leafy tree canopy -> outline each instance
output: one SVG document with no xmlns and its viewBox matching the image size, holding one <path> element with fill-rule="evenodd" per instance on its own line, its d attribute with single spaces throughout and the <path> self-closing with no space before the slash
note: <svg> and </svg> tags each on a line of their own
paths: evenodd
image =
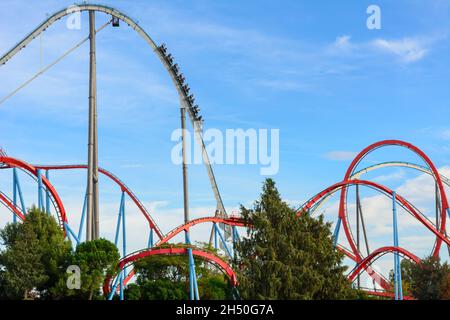
<svg viewBox="0 0 450 320">
<path fill-rule="evenodd" d="M 3 297 L 11 299 L 52 298 L 52 288 L 61 280 L 70 259 L 71 251 L 71 242 L 65 239 L 65 235 L 53 217 L 33 207 L 29 211 L 23 223 L 8 224 L 0 232 L 0 236 L 4 248 L 0 254 L 0 265 L 2 269 L 0 278 Z"/>
<path fill-rule="evenodd" d="M 403 295 L 411 295 L 415 298 L 421 300 L 429 300 L 450 299 L 450 268 L 447 262 L 442 263 L 439 258 L 430 256 L 422 260 L 421 264 L 416 264 L 415 262 L 405 259 L 401 261 Z M 393 283 L 393 271 L 391 271 L 391 280 Z"/>
<path fill-rule="evenodd" d="M 329 224 L 323 221 L 323 217 L 313 218 L 307 213 L 297 218 L 296 211 L 283 201 L 272 179 L 266 179 L 260 199 L 256 201 L 251 210 L 241 206 L 241 214 L 248 224 L 254 227 L 248 229 L 247 236 L 240 241 L 237 246 L 238 256 L 235 262 L 239 272 L 238 279 L 240 283 L 239 288 L 242 298 L 249 299 L 345 299 L 356 298 L 357 293 L 351 287 L 344 274 L 346 267 L 342 266 L 343 255 L 335 249 Z"/>
<path fill-rule="evenodd" d="M 80 290 L 70 290 L 69 294 L 82 299 L 104 299 L 100 289 L 106 277 L 113 275 L 120 258 L 120 255 L 115 245 L 106 239 L 101 238 L 96 240 L 85 242 L 78 245 L 71 260 L 73 265 L 79 266 L 81 271 L 81 286 Z"/>
<path fill-rule="evenodd" d="M 78 245 L 75 251 L 72 250 L 71 242 L 65 238 L 65 234 L 52 216 L 33 207 L 28 212 L 24 222 L 7 224 L 0 232 L 0 238 L 4 247 L 0 254 L 0 299 L 101 299 L 100 289 L 106 275 L 112 274 L 119 260 L 119 254 L 117 248 L 110 242 L 104 239 L 87 242 Z M 66 272 L 68 265 L 76 265 L 80 267 L 81 273 L 81 289 L 68 289 L 67 280 L 70 275 Z"/>
</svg>

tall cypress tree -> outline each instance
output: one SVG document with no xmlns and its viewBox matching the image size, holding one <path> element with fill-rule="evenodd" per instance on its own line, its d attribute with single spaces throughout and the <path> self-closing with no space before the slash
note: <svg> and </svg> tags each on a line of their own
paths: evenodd
<svg viewBox="0 0 450 320">
<path fill-rule="evenodd" d="M 343 255 L 334 248 L 332 237 L 329 224 L 324 222 L 322 216 L 313 219 L 308 213 L 297 218 L 296 211 L 283 201 L 272 179 L 266 179 L 260 199 L 256 201 L 252 209 L 247 209 L 241 205 L 241 213 L 246 222 L 254 227 L 248 229 L 247 235 L 237 244 L 238 256 L 235 261 L 239 275 L 239 288 L 241 295 L 244 299 L 347 299 L 356 298 L 356 291 L 352 289 L 344 274 L 346 267 L 342 266 Z"/>
</svg>

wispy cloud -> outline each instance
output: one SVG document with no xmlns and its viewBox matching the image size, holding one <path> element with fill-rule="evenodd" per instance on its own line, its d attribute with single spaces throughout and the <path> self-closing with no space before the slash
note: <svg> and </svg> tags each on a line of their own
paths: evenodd
<svg viewBox="0 0 450 320">
<path fill-rule="evenodd" d="M 342 35 L 344 36 L 338 36 L 334 42 L 330 45 L 329 46 L 326 51 L 330 54 L 334 54 L 349 53 L 355 46 L 351 41 L 351 36 L 347 35 Z"/>
<path fill-rule="evenodd" d="M 354 158 L 357 154 L 357 152 L 349 151 L 332 151 L 325 154 L 325 158 L 336 161 L 346 161 L 354 159 Z"/>
<path fill-rule="evenodd" d="M 300 81 L 289 80 L 285 80 L 279 79 L 281 80 L 263 80 L 257 81 L 257 85 L 258 84 L 264 87 L 265 87 L 282 91 L 308 91 L 311 87 L 311 85 L 305 83 L 301 83 Z"/>
<path fill-rule="evenodd" d="M 357 55 L 360 57 L 371 57 L 383 55 L 387 55 L 395 57 L 400 62 L 406 64 L 417 62 L 425 58 L 430 53 L 435 42 L 442 38 L 417 36 L 413 37 L 405 37 L 397 39 L 390 39 L 380 38 L 361 42 L 353 41 L 351 35 L 343 35 L 338 37 L 329 45 L 325 51 L 327 54 L 345 56 L 349 57 Z"/>
<path fill-rule="evenodd" d="M 391 54 L 399 58 L 401 62 L 410 63 L 418 61 L 424 58 L 430 50 L 430 44 L 423 41 L 417 39 L 407 38 L 396 40 L 376 39 L 371 43 L 373 47 L 381 51 L 386 53 Z"/>
<path fill-rule="evenodd" d="M 398 180 L 405 178 L 405 171 L 403 170 L 399 170 L 390 174 L 377 176 L 378 177 L 374 178 L 374 181 L 381 182 L 385 182 L 389 181 Z"/>
<path fill-rule="evenodd" d="M 441 139 L 446 140 L 450 140 L 450 129 L 444 129 L 440 131 L 439 136 Z"/>
</svg>

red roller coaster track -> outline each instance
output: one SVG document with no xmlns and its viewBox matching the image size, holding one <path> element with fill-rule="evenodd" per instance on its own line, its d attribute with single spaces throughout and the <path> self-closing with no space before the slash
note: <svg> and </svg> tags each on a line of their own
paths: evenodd
<svg viewBox="0 0 450 320">
<path fill-rule="evenodd" d="M 155 244 L 155 247 L 158 247 L 166 243 L 175 237 L 175 236 L 184 231 L 189 231 L 191 227 L 201 224 L 206 223 L 222 223 L 226 225 L 240 227 L 248 227 L 242 219 L 235 217 L 222 218 L 215 216 L 213 217 L 209 217 L 199 218 L 191 221 L 185 224 L 183 224 L 175 228 L 166 234 L 160 241 Z M 127 276 L 124 280 L 124 284 L 127 284 L 132 278 L 136 274 L 133 269 Z"/>
<path fill-rule="evenodd" d="M 45 177 L 46 176 L 41 176 L 42 182 L 45 187 L 55 201 L 56 208 L 58 218 L 61 227 L 65 232 L 67 221 L 68 223 L 65 209 L 63 203 L 58 194 L 53 186 Z M 36 177 L 38 177 L 38 169 L 31 165 L 21 160 L 16 159 L 10 157 L 0 156 L 0 162 L 8 166 L 13 168 L 15 167 L 23 170 L 27 172 Z"/>
<path fill-rule="evenodd" d="M 106 176 L 116 183 L 121 189 L 123 193 L 124 192 L 129 196 L 138 208 L 140 212 L 144 215 L 150 226 L 156 233 L 159 239 L 163 239 L 163 234 L 151 216 L 149 212 L 138 198 L 126 184 L 115 175 L 109 171 L 103 168 L 99 168 L 99 172 Z M 79 164 L 80 165 L 37 165 L 34 167 L 38 169 L 49 170 L 66 170 L 83 169 L 87 169 L 87 165 L 83 165 Z"/>
<path fill-rule="evenodd" d="M 362 260 L 361 261 L 348 276 L 349 280 L 353 281 L 356 277 L 362 270 L 367 268 L 367 266 L 371 264 L 374 259 L 389 252 L 397 252 L 405 256 L 416 263 L 420 263 L 422 260 L 412 253 L 407 250 L 403 248 L 399 247 L 387 246 L 389 247 L 385 247 L 379 248 L 375 250 L 369 255 Z"/>
<path fill-rule="evenodd" d="M 337 191 L 341 191 L 340 197 L 339 214 L 347 240 L 350 246 L 350 250 L 338 244 L 337 248 L 358 264 L 348 279 L 353 280 L 360 271 L 365 270 L 385 288 L 389 286 L 388 282 L 370 268 L 370 264 L 381 255 L 390 252 L 399 253 L 418 263 L 420 259 L 410 252 L 402 248 L 396 247 L 383 247 L 371 252 L 367 257 L 363 257 L 356 244 L 352 234 L 346 209 L 347 189 L 350 185 L 364 185 L 375 189 L 389 196 L 393 197 L 393 191 L 386 187 L 370 181 L 352 179 L 355 170 L 359 163 L 370 153 L 380 148 L 390 146 L 398 146 L 410 150 L 417 155 L 426 163 L 434 178 L 439 191 L 440 207 L 440 222 L 434 225 L 418 210 L 400 195 L 396 195 L 396 201 L 416 219 L 436 236 L 436 242 L 432 252 L 433 256 L 438 256 L 443 242 L 450 246 L 450 240 L 446 234 L 446 222 L 449 205 L 440 175 L 434 165 L 424 152 L 410 143 L 398 140 L 385 140 L 373 144 L 361 151 L 351 163 L 342 181 L 326 189 L 307 202 L 298 213 L 299 215 L 311 209 L 323 199 Z M 0 64 L 6 63 L 29 43 L 56 21 L 63 17 L 78 11 L 102 12 L 125 22 L 142 37 L 156 54 L 168 72 L 173 81 L 182 102 L 182 106 L 187 108 L 188 113 L 195 128 L 199 126 L 200 120 L 196 115 L 194 103 L 185 87 L 184 78 L 176 66 L 166 53 L 163 46 L 158 46 L 138 23 L 118 10 L 104 5 L 88 4 L 80 4 L 59 11 L 49 17 L 14 47 L 0 58 Z M 160 240 L 153 249 L 145 249 L 127 256 L 120 261 L 120 268 L 146 256 L 164 254 L 186 254 L 186 248 L 162 248 L 158 246 L 166 243 L 178 234 L 198 224 L 207 222 L 218 223 L 223 223 L 234 226 L 245 226 L 242 220 L 235 218 L 224 219 L 216 217 L 196 219 L 174 229 L 164 236 L 146 208 L 131 190 L 119 179 L 111 173 L 103 169 L 98 169 L 101 173 L 107 176 L 120 186 L 121 190 L 129 196 L 147 220 L 151 229 L 155 231 Z M 19 168 L 34 177 L 38 177 L 38 169 L 53 170 L 86 169 L 87 165 L 45 166 L 33 166 L 25 162 L 9 157 L 0 148 L 0 168 L 3 163 L 6 167 Z M 65 232 L 68 224 L 65 208 L 57 192 L 50 182 L 45 177 L 41 175 L 42 182 L 54 203 L 60 225 Z M 193 247 L 194 255 L 210 261 L 219 266 L 235 284 L 236 280 L 235 274 L 229 265 L 218 257 L 202 250 Z M 25 220 L 25 214 L 4 194 L 0 192 L 0 201 L 21 220 Z M 214 175 L 208 161 L 206 162 L 211 185 L 213 189 L 219 209 L 225 212 Z M 379 293 L 375 292 L 374 295 L 389 295 L 389 293 Z M 208 160 L 208 153 L 204 151 L 203 156 Z M 205 143 L 201 141 L 202 150 L 205 150 Z"/>
<path fill-rule="evenodd" d="M 383 140 L 375 143 L 367 147 L 357 155 L 348 168 L 343 181 L 348 181 L 359 163 L 363 159 L 372 152 L 380 148 L 390 146 L 399 146 L 410 150 L 421 158 L 428 166 L 432 172 L 440 193 L 441 205 L 442 210 L 441 211 L 440 227 L 437 233 L 434 227 L 432 228 L 437 237 L 436 240 L 436 244 L 433 251 L 433 256 L 438 256 L 443 241 L 445 241 L 441 234 L 445 234 L 446 220 L 446 212 L 449 207 L 444 187 L 438 170 L 428 156 L 421 150 L 415 146 L 407 142 L 399 140 Z M 346 185 L 344 185 L 341 190 L 339 212 L 339 216 L 342 220 L 344 231 L 350 246 L 354 254 L 357 258 L 359 262 L 362 258 L 351 233 L 346 211 L 345 202 L 346 204 L 347 190 Z M 431 230 L 427 222 L 426 226 Z"/>
<path fill-rule="evenodd" d="M 5 207 L 18 217 L 19 217 L 20 220 L 24 221 L 25 219 L 25 217 L 21 210 L 16 206 L 14 204 L 12 200 L 7 197 L 4 193 L 0 191 L 0 202 L 5 205 Z"/>
<path fill-rule="evenodd" d="M 122 259 L 119 263 L 118 268 L 120 270 L 124 268 L 127 265 L 143 258 L 154 255 L 183 255 L 187 254 L 188 247 L 171 247 L 167 248 L 150 248 L 135 252 Z M 192 248 L 192 254 L 213 264 L 220 268 L 227 276 L 230 280 L 234 287 L 237 283 L 236 275 L 230 265 L 216 255 L 198 248 L 194 247 L 189 247 Z M 111 291 L 111 278 L 107 278 L 103 287 L 104 293 L 109 294 Z"/>
<path fill-rule="evenodd" d="M 361 180 L 347 180 L 335 184 L 327 188 L 315 196 L 310 200 L 305 203 L 299 211 L 298 216 L 309 209 L 324 197 L 339 190 L 343 190 L 343 189 L 350 185 L 365 185 L 379 190 L 388 195 L 392 196 L 394 191 L 384 186 L 377 183 L 371 181 Z M 400 195 L 396 194 L 396 201 L 404 208 L 410 213 L 420 222 L 427 228 L 437 236 L 440 240 L 445 242 L 446 244 L 450 245 L 450 239 L 438 230 L 435 227 L 425 216 L 414 207 L 405 199 Z M 362 259 L 359 253 L 357 255 L 354 251 L 355 256 L 360 260 Z"/>
<path fill-rule="evenodd" d="M 370 265 L 381 256 L 390 252 L 398 253 L 419 264 L 421 259 L 402 247 L 384 247 L 374 250 L 367 256 L 363 258 L 357 249 L 349 226 L 346 209 L 347 188 L 352 185 L 360 185 L 372 188 L 392 198 L 394 192 L 386 186 L 370 181 L 349 178 L 325 189 L 306 202 L 297 213 L 299 215 L 312 209 L 324 199 L 335 192 L 341 191 L 339 211 L 339 216 L 343 222 L 343 227 L 351 248 L 351 251 L 338 244 L 336 248 L 344 253 L 357 264 L 347 277 L 352 282 L 362 271 L 366 271 L 372 278 L 386 290 L 391 288 L 389 281 L 372 269 Z M 213 217 L 205 217 L 193 220 L 175 228 L 165 235 L 161 232 L 145 207 L 133 192 L 116 176 L 103 168 L 99 171 L 115 182 L 123 192 L 129 196 L 149 222 L 149 226 L 157 233 L 159 240 L 154 247 L 138 251 L 123 258 L 118 265 L 119 269 L 147 256 L 165 254 L 169 255 L 186 254 L 187 247 L 179 247 L 161 248 L 160 246 L 167 243 L 177 235 L 184 231 L 189 231 L 191 227 L 204 223 L 221 223 L 232 226 L 247 227 L 242 219 L 234 217 L 227 218 Z M 408 143 L 397 140 L 386 140 L 374 144 L 364 149 L 352 162 L 346 173 L 345 177 L 352 177 L 355 169 L 361 160 L 371 152 L 381 147 L 394 145 L 408 148 L 417 154 L 426 162 L 432 173 L 438 187 L 442 209 L 440 219 L 440 225 L 436 226 L 416 208 L 400 195 L 396 194 L 396 200 L 404 209 L 436 236 L 436 244 L 433 250 L 433 255 L 438 255 L 442 242 L 450 246 L 450 240 L 445 233 L 446 213 L 448 206 L 447 199 L 440 174 L 429 158 L 419 149 Z M 5 156 L 0 156 L 0 163 L 10 168 L 18 168 L 37 178 L 39 169 L 46 170 L 59 170 L 86 169 L 87 165 L 31 165 L 21 160 Z M 219 257 L 211 253 L 193 247 L 193 254 L 218 266 L 230 279 L 232 283 L 236 284 L 236 276 L 230 265 Z M 64 229 L 67 222 L 66 213 L 62 202 L 56 190 L 46 178 L 41 176 L 43 184 L 54 200 L 58 217 Z M 12 212 L 17 215 L 23 221 L 26 217 L 16 205 L 4 194 L 0 192 L 0 201 Z M 373 295 L 392 296 L 390 292 L 373 291 Z M 104 289 L 109 292 L 111 279 L 108 279 Z M 133 270 L 126 278 L 124 283 L 128 282 L 134 274 Z"/>
<path fill-rule="evenodd" d="M 158 242 L 155 246 L 159 246 L 166 243 L 178 234 L 183 231 L 189 231 L 191 227 L 199 224 L 211 222 L 214 223 L 222 223 L 226 225 L 234 226 L 239 227 L 244 227 L 246 226 L 243 220 L 235 217 L 223 218 L 218 217 L 214 217 L 209 217 L 199 218 L 191 221 L 185 224 L 179 226 L 175 228 L 166 234 L 163 239 Z"/>
</svg>

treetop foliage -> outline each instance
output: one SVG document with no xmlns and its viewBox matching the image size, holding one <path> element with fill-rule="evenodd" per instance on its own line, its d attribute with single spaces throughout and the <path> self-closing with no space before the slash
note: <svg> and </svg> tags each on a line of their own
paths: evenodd
<svg viewBox="0 0 450 320">
<path fill-rule="evenodd" d="M 251 209 L 241 206 L 241 213 L 244 219 L 254 227 L 248 229 L 247 237 L 242 239 L 237 246 L 238 256 L 235 262 L 238 267 L 239 290 L 244 299 L 344 299 L 353 298 L 357 295 L 343 274 L 346 269 L 342 264 L 343 255 L 335 250 L 329 224 L 323 221 L 323 217 L 313 218 L 308 214 L 297 217 L 296 211 L 283 201 L 272 179 L 267 179 L 264 184 L 260 199 L 256 201 Z"/>
</svg>

